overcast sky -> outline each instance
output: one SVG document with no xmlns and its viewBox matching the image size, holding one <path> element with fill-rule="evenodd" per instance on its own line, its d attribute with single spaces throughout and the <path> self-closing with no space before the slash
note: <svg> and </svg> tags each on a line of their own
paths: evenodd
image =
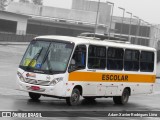
<svg viewBox="0 0 160 120">
<path fill-rule="evenodd" d="M 122 16 L 122 10 L 118 9 L 118 7 L 122 7 L 126 9 L 126 11 L 133 13 L 134 16 L 138 16 L 141 20 L 142 19 L 147 22 L 151 23 L 160 24 L 160 0 L 107 0 L 114 3 L 115 3 L 114 11 L 114 15 L 121 16 Z M 72 0 L 44 0 L 44 5 L 57 7 L 64 8 L 71 8 L 72 2 Z M 127 17 L 131 16 L 129 14 L 125 14 L 126 18 Z M 105 0 L 101 0 L 102 2 L 107 1 Z M 93 0 L 95 1 L 97 0 Z"/>
</svg>

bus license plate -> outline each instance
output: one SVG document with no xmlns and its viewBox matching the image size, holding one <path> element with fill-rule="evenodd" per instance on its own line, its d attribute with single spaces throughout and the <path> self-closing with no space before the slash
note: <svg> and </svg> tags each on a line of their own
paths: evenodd
<svg viewBox="0 0 160 120">
<path fill-rule="evenodd" d="M 36 86 L 31 86 L 31 89 L 36 91 L 41 89 L 39 88 L 41 87 Z"/>
</svg>

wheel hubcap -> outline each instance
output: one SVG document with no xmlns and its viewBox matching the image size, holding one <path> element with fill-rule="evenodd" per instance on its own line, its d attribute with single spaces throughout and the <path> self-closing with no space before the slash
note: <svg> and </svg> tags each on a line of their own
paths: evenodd
<svg viewBox="0 0 160 120">
<path fill-rule="evenodd" d="M 78 97 L 79 98 L 77 93 L 73 93 L 72 96 L 71 100 L 73 103 L 78 101 Z"/>
</svg>

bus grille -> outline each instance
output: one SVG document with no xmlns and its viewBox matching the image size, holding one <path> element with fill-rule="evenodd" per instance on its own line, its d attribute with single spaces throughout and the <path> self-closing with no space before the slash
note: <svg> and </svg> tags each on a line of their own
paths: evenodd
<svg viewBox="0 0 160 120">
<path fill-rule="evenodd" d="M 49 86 L 50 85 L 50 81 L 47 81 L 37 80 L 26 78 L 25 81 L 27 83 L 36 85 Z"/>
</svg>

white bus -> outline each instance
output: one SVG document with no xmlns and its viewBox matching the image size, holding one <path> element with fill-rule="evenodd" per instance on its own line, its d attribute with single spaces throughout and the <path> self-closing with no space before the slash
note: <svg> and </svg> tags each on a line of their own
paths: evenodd
<svg viewBox="0 0 160 120">
<path fill-rule="evenodd" d="M 18 87 L 20 90 L 28 92 L 31 99 L 38 100 L 42 96 L 54 97 L 59 98 L 65 98 L 68 105 L 76 105 L 80 103 L 80 96 L 81 96 L 89 101 L 98 98 L 102 98 L 113 97 L 114 104 L 125 104 L 128 102 L 129 96 L 136 94 L 149 94 L 153 92 L 154 85 L 156 78 L 156 56 L 157 58 L 156 50 L 153 48 L 142 46 L 130 44 L 126 42 L 115 41 L 109 40 L 101 40 L 97 38 L 87 37 L 83 37 L 51 36 L 40 36 L 32 40 L 25 53 L 19 66 L 17 73 L 17 79 Z"/>
</svg>

